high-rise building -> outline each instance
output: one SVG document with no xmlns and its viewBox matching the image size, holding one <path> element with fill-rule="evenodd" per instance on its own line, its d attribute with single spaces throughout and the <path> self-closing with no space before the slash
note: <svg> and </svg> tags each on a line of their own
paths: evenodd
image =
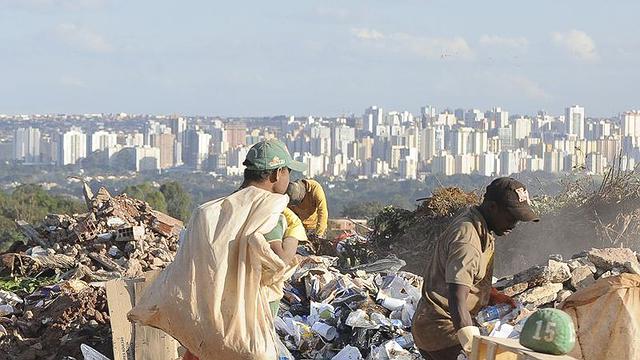
<svg viewBox="0 0 640 360">
<path fill-rule="evenodd" d="M 513 121 L 511 125 L 512 129 L 512 139 L 518 141 L 516 140 L 521 140 L 526 138 L 530 136 L 532 128 L 532 123 L 530 118 L 519 117 Z"/>
<path fill-rule="evenodd" d="M 585 112 L 584 108 L 577 105 L 575 105 L 565 109 L 565 120 L 566 132 L 567 134 L 576 135 L 580 139 L 585 139 Z"/>
<path fill-rule="evenodd" d="M 175 157 L 174 153 L 176 140 L 175 139 L 175 135 L 169 132 L 159 134 L 153 134 L 150 139 L 151 147 L 159 149 L 159 169 L 165 169 L 173 167 L 175 164 Z"/>
<path fill-rule="evenodd" d="M 98 130 L 91 134 L 90 138 L 89 150 L 89 154 L 99 150 L 104 150 L 109 147 L 113 147 L 113 146 L 117 145 L 117 134 L 115 133 L 103 130 Z"/>
<path fill-rule="evenodd" d="M 433 157 L 431 165 L 433 174 L 439 174 L 448 176 L 455 174 L 455 165 L 456 165 L 454 156 L 445 152 L 440 154 Z"/>
<path fill-rule="evenodd" d="M 363 117 L 363 130 L 371 133 L 376 134 L 376 130 L 378 126 L 383 124 L 384 116 L 383 109 L 376 106 L 371 106 L 365 110 Z"/>
<path fill-rule="evenodd" d="M 451 153 L 454 155 L 460 155 L 470 153 L 472 146 L 472 137 L 474 133 L 473 129 L 468 127 L 459 127 L 461 128 L 454 129 L 451 133 L 452 146 Z"/>
<path fill-rule="evenodd" d="M 499 154 L 500 162 L 500 175 L 507 176 L 519 172 L 519 164 L 518 153 L 514 151 L 508 150 L 509 151 L 504 151 Z"/>
<path fill-rule="evenodd" d="M 487 152 L 489 148 L 488 136 L 486 131 L 482 130 L 474 130 L 471 136 L 471 149 L 470 154 L 481 154 Z"/>
<path fill-rule="evenodd" d="M 25 128 L 19 128 L 14 131 L 13 156 L 13 160 L 22 161 L 26 163 L 39 163 L 41 156 L 40 146 L 41 138 L 40 130 L 36 128 L 29 127 Z"/>
<path fill-rule="evenodd" d="M 135 170 L 140 172 L 147 171 L 158 171 L 160 168 L 160 149 L 156 147 L 146 146 L 138 146 L 134 147 Z"/>
<path fill-rule="evenodd" d="M 498 170 L 500 167 L 500 162 L 498 157 L 495 153 L 489 152 L 478 155 L 478 174 L 485 176 L 494 176 L 498 175 Z"/>
<path fill-rule="evenodd" d="M 475 171 L 475 156 L 471 154 L 460 154 L 455 156 L 455 170 L 454 170 L 456 174 L 470 174 Z"/>
<path fill-rule="evenodd" d="M 197 129 L 188 129 L 185 133 L 185 141 L 183 157 L 186 161 L 184 163 L 194 169 L 200 170 L 204 161 L 209 155 L 209 150 L 212 136 L 209 134 Z"/>
<path fill-rule="evenodd" d="M 547 172 L 556 173 L 564 171 L 564 160 L 566 153 L 562 151 L 557 149 L 552 150 L 544 153 L 544 170 Z"/>
<path fill-rule="evenodd" d="M 419 151 L 419 158 L 420 162 L 425 163 L 430 162 L 432 158 L 436 153 L 436 129 L 432 127 L 427 127 L 420 130 Z"/>
<path fill-rule="evenodd" d="M 490 128 L 502 128 L 508 126 L 509 122 L 509 112 L 504 110 L 500 107 L 495 107 L 488 113 L 488 117 L 490 121 Z"/>
<path fill-rule="evenodd" d="M 238 146 L 242 146 L 246 145 L 246 124 L 243 122 L 236 122 L 232 123 L 226 123 L 225 128 L 227 135 L 227 140 L 229 148 L 234 148 Z"/>
<path fill-rule="evenodd" d="M 333 135 L 331 136 L 332 144 L 332 148 L 331 153 L 334 154 L 343 153 L 341 154 L 346 154 L 348 145 L 356 140 L 356 135 L 355 128 L 348 126 L 343 124 L 338 126 L 333 127 Z"/>
<path fill-rule="evenodd" d="M 621 130 L 622 136 L 636 137 L 640 137 L 640 110 L 630 111 L 621 114 Z"/>
<path fill-rule="evenodd" d="M 87 136 L 81 129 L 72 127 L 71 129 L 59 135 L 58 148 L 59 153 L 58 158 L 58 164 L 64 166 L 64 165 L 75 164 L 81 159 L 86 157 L 87 143 Z"/>
</svg>

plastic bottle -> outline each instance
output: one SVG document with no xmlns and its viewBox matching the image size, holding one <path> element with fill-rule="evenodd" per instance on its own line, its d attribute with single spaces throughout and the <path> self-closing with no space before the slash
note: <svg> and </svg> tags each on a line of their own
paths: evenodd
<svg viewBox="0 0 640 360">
<path fill-rule="evenodd" d="M 477 314 L 476 318 L 479 324 L 482 324 L 493 320 L 498 319 L 508 314 L 512 309 L 511 305 L 505 304 L 496 304 L 498 305 L 488 306 L 484 308 Z"/>
</svg>

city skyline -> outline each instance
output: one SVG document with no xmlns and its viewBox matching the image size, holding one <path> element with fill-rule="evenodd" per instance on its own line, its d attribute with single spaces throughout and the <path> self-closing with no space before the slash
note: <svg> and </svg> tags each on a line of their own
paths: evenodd
<svg viewBox="0 0 640 360">
<path fill-rule="evenodd" d="M 594 1 L 543 1 L 519 4 L 463 2 L 454 4 L 432 1 L 405 0 L 400 2 L 368 1 L 283 2 L 276 4 L 255 1 L 219 4 L 202 1 L 179 3 L 140 1 L 134 3 L 117 0 L 0 0 L 0 40 L 3 44 L 0 59 L 0 73 L 6 85 L 0 91 L 0 113 L 146 113 L 213 114 L 225 117 L 288 114 L 309 114 L 346 115 L 376 103 L 390 109 L 416 110 L 425 103 L 443 108 L 463 104 L 471 109 L 500 106 L 522 114 L 532 114 L 541 109 L 560 114 L 568 104 L 588 104 L 588 116 L 599 117 L 611 116 L 621 109 L 637 108 L 633 89 L 640 80 L 636 62 L 640 55 L 639 22 L 635 19 L 640 3 L 623 0 L 612 5 Z"/>
<path fill-rule="evenodd" d="M 167 116 L 99 115 L 50 116 L 6 118 L 6 124 L 0 128 L 0 159 L 22 165 L 95 166 L 116 171 L 126 169 L 138 172 L 161 172 L 166 170 L 207 172 L 221 176 L 240 176 L 244 169 L 243 161 L 250 146 L 264 139 L 279 138 L 288 146 L 293 156 L 307 165 L 306 177 L 327 176 L 341 179 L 387 177 L 410 180 L 423 178 L 431 174 L 453 175 L 460 174 L 479 174 L 485 176 L 504 176 L 522 172 L 564 173 L 578 171 L 601 175 L 614 165 L 624 171 L 634 169 L 640 161 L 640 111 L 626 111 L 613 118 L 587 118 L 584 106 L 573 105 L 566 107 L 563 116 L 539 112 L 533 117 L 512 114 L 505 108 L 495 107 L 487 111 L 472 109 L 438 110 L 432 106 L 423 106 L 418 115 L 408 111 L 386 111 L 380 106 L 368 106 L 360 116 L 326 118 L 310 116 L 284 116 L 255 119 L 245 122 L 227 118 Z"/>
</svg>

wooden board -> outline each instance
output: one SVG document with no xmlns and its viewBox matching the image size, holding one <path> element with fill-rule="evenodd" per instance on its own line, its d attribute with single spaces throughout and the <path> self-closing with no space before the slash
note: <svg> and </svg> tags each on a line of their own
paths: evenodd
<svg viewBox="0 0 640 360">
<path fill-rule="evenodd" d="M 518 340 L 512 339 L 497 338 L 485 336 L 475 336 L 473 342 L 473 346 L 470 360 L 577 360 L 569 355 L 552 355 L 535 352 L 520 345 Z"/>
<path fill-rule="evenodd" d="M 178 342 L 170 336 L 158 329 L 151 327 L 135 324 L 135 360 L 151 360 L 162 359 L 173 360 L 178 358 Z M 135 298 L 136 302 L 141 298 L 146 288 L 153 280 L 155 276 L 152 278 L 146 278 L 144 282 L 139 282 L 135 283 Z"/>
<path fill-rule="evenodd" d="M 133 325 L 127 320 L 127 314 L 133 306 L 134 302 L 134 294 L 133 289 L 128 289 L 125 281 L 121 279 L 117 279 L 106 282 L 107 301 L 109 309 L 112 334 L 113 340 L 114 360 L 134 360 L 134 345 L 133 341 L 134 329 Z"/>
<path fill-rule="evenodd" d="M 174 360 L 178 358 L 178 351 L 179 343 L 174 339 L 160 330 L 154 328 L 131 323 L 127 318 L 127 314 L 144 293 L 144 289 L 152 282 L 160 271 L 153 271 L 143 274 L 142 278 L 127 280 L 120 279 L 112 280 L 106 283 L 107 298 L 110 316 L 113 340 L 114 360 Z"/>
</svg>

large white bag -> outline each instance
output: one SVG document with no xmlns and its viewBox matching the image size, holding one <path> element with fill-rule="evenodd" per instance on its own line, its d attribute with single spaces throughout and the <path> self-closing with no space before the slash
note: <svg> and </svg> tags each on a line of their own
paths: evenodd
<svg viewBox="0 0 640 360">
<path fill-rule="evenodd" d="M 174 262 L 163 271 L 128 315 L 130 320 L 161 329 L 179 341 L 201 360 L 216 359 L 267 359 L 272 360 L 277 358 L 277 337 L 264 288 L 283 279 L 286 269 L 285 264 L 270 248 L 263 235 L 274 227 L 288 202 L 288 196 L 268 192 L 254 187 L 248 187 L 227 197 L 203 204 L 195 211 L 190 220 Z"/>
</svg>

